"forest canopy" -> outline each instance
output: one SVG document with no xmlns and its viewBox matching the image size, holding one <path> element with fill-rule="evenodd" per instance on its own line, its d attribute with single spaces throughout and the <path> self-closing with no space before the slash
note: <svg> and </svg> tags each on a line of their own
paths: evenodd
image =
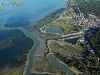
<svg viewBox="0 0 100 75">
<path fill-rule="evenodd" d="M 87 18 L 89 14 L 94 14 L 99 17 L 100 17 L 100 1 L 92 1 L 90 2 L 86 2 L 79 4 L 79 7 L 82 13 L 84 13 Z"/>
</svg>

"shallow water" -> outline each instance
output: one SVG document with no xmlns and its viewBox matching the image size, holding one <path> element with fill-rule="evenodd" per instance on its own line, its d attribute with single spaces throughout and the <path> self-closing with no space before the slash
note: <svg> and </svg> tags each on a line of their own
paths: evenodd
<svg viewBox="0 0 100 75">
<path fill-rule="evenodd" d="M 7 19 L 8 18 L 12 17 L 13 15 L 13 17 L 27 15 L 25 16 L 30 16 L 31 14 L 32 18 L 30 20 L 31 24 L 30 22 L 30 25 L 34 25 L 34 23 L 45 16 L 49 13 L 56 9 L 63 7 L 65 7 L 65 0 L 17 0 L 17 2 L 20 1 L 24 2 L 24 4 L 20 6 L 3 6 L 1 11 L 0 14 L 1 17 L 0 18 L 3 17 Z M 10 1 L 14 2 L 15 1 L 16 3 L 16 0 L 0 0 L 0 2 L 6 2 Z"/>
<path fill-rule="evenodd" d="M 25 19 L 27 19 L 30 17 L 28 16 L 32 16 L 30 18 L 28 21 L 29 23 L 30 21 L 29 26 L 33 26 L 37 21 L 45 16 L 56 9 L 58 9 L 62 7 L 65 7 L 65 0 L 21 0 L 22 1 L 24 1 L 22 2 L 26 3 L 21 6 L 3 6 L 2 10 L 1 8 L 0 11 L 0 18 L 3 22 L 1 26 L 1 28 L 3 28 L 5 30 L 13 29 L 17 29 L 22 30 L 23 33 L 24 31 L 24 34 L 33 40 L 34 40 L 35 44 L 28 56 L 29 60 L 28 58 L 28 63 L 27 68 L 25 74 L 25 75 L 29 75 L 32 65 L 35 51 L 38 47 L 39 46 L 39 42 L 38 39 L 30 35 L 32 34 L 26 29 L 21 27 L 13 28 L 6 28 L 5 25 L 7 23 L 8 19 L 12 19 L 13 20 L 12 16 L 13 17 L 17 17 L 18 20 L 20 16 L 21 17 L 22 17 L 23 20 L 23 17 L 22 16 L 25 16 Z M 4 1 L 8 2 L 9 0 L 0 0 L 2 2 L 6 2 Z M 10 0 L 11 1 L 13 2 L 14 1 L 16 2 L 16 0 Z M 17 0 L 17 2 L 20 1 L 20 0 Z"/>
</svg>

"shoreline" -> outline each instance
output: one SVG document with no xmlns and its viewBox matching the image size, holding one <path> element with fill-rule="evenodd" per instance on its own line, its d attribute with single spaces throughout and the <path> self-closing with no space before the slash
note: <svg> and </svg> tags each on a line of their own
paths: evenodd
<svg viewBox="0 0 100 75">
<path fill-rule="evenodd" d="M 33 73 L 37 72 L 35 70 L 35 66 L 34 66 L 37 60 L 36 61 L 36 57 L 44 57 L 44 53 L 48 51 L 47 47 L 46 46 L 46 39 L 44 37 L 44 39 L 37 36 L 37 38 L 40 42 L 40 44 L 38 48 L 37 49 L 34 54 L 33 59 L 34 62 L 32 63 L 32 67 L 30 72 Z"/>
<path fill-rule="evenodd" d="M 33 38 L 33 40 L 30 36 L 26 35 L 28 33 L 24 32 L 23 27 L 22 29 L 18 27 L 10 28 L 12 27 L 5 27 L 5 26 L 4 24 L 5 29 L 4 27 L 4 30 L 8 30 L 9 28 L 9 30 L 16 29 L 21 30 L 26 36 L 34 41 L 34 43 L 32 47 L 32 49 L 31 48 L 27 55 L 27 60 L 25 64 L 25 69 L 23 73 L 23 75 L 25 75 L 25 74 L 27 70 L 28 65 L 30 57 L 29 57 L 32 50 L 33 48 L 34 50 L 35 45 L 36 47 L 36 42 L 34 38 L 38 39 L 36 37 L 35 35 Z M 35 51 L 36 53 L 37 49 L 35 49 Z M 35 52 L 34 54 L 35 56 Z M 4 23 L 5 23 L 5 22 L 4 21 Z M 2 27 L 1 26 L 1 28 L 2 28 Z M 31 33 L 31 32 L 30 31 L 30 33 Z M 31 34 L 31 36 L 32 36 L 32 35 Z M 34 56 L 33 57 L 34 59 Z"/>
<path fill-rule="evenodd" d="M 43 45 L 42 43 L 44 42 L 41 42 L 40 40 L 46 40 L 46 38 L 41 38 L 39 36 L 35 36 L 40 41 L 40 46 L 37 48 L 37 50 L 35 51 L 34 56 L 33 58 L 35 58 L 35 56 L 44 56 L 44 53 L 48 52 L 48 48 L 46 47 L 47 48 L 46 50 L 41 50 L 41 48 L 43 48 L 44 46 L 41 46 L 41 45 Z M 49 24 L 50 23 L 54 22 L 54 21 L 58 20 L 61 14 L 63 14 L 63 12 L 65 12 L 64 10 L 62 13 L 61 13 L 57 19 L 51 22 L 48 23 L 48 24 L 45 24 L 43 27 Z M 39 32 L 40 29 L 41 27 L 39 28 L 39 30 L 36 30 L 36 32 L 35 33 L 34 32 L 30 31 L 32 33 L 33 36 L 35 33 L 41 34 L 41 32 Z M 33 73 L 37 71 L 34 70 L 34 68 L 31 69 L 31 72 L 32 72 L 32 69 L 33 69 Z M 41 55 L 41 51 L 44 51 L 44 52 L 42 52 L 42 55 Z M 32 65 L 34 65 L 35 64 L 35 62 L 33 62 L 33 64 Z M 46 43 L 46 41 L 45 42 Z M 34 59 L 33 60 L 34 61 Z M 46 46 L 46 45 L 45 45 Z"/>
<path fill-rule="evenodd" d="M 65 66 L 77 75 L 78 74 L 80 74 L 75 72 L 75 68 L 73 67 L 71 67 L 71 68 L 66 65 L 68 64 L 66 64 L 57 58 L 51 53 L 48 53 L 47 56 L 48 60 L 49 60 L 48 56 L 51 54 L 55 60 L 56 59 L 58 61 L 60 61 L 58 62 Z M 51 62 L 51 61 L 50 60 L 50 62 Z M 73 68 L 74 68 L 74 69 L 73 70 Z"/>
<path fill-rule="evenodd" d="M 63 11 L 56 20 L 53 21 L 47 24 L 46 24 L 38 29 L 40 30 L 38 31 L 41 31 L 41 33 L 47 33 L 56 34 L 60 34 L 58 33 L 60 32 L 54 33 L 56 32 L 42 32 L 42 28 L 48 28 L 45 26 L 47 26 L 52 23 L 55 22 L 60 19 L 62 14 L 68 11 L 68 10 L 64 11 Z M 59 33 L 61 34 L 65 34 L 64 33 L 64 30 L 60 27 L 63 31 L 63 33 Z M 56 27 L 55 26 L 55 28 L 56 28 Z"/>
<path fill-rule="evenodd" d="M 26 49 L 30 51 L 26 54 L 28 56 L 24 58 L 27 58 L 27 61 L 24 62 L 26 63 L 22 65 L 25 66 L 25 67 L 19 66 L 22 67 L 24 71 L 23 72 L 22 74 L 24 75 L 26 70 L 26 64 L 27 66 L 28 62 L 29 58 L 28 59 L 29 54 L 32 50 L 34 47 L 34 41 L 31 37 L 27 36 L 27 33 L 26 35 L 24 31 L 22 27 L 22 29 L 17 27 L 18 28 L 15 28 L 5 27 L 5 24 L 3 28 L 2 26 L 1 29 L 4 31 L 14 30 L 18 30 L 22 32 L 23 34 L 23 36 L 24 34 L 26 38 L 27 37 L 31 40 L 33 41 L 33 45 L 30 50 L 28 49 Z M 1 24 L 3 27 L 3 23 Z M 22 35 L 21 33 L 19 36 Z M 10 36 L 9 40 L 11 38 Z"/>
<path fill-rule="evenodd" d="M 23 34 L 34 42 L 32 47 L 28 53 L 27 56 L 27 60 L 25 64 L 23 65 L 25 65 L 23 75 L 25 75 L 25 74 L 27 70 L 30 57 L 29 57 L 32 50 L 33 52 L 32 48 L 33 50 L 36 45 L 37 38 L 36 37 L 31 35 L 31 31 L 30 33 L 27 29 L 20 27 L 13 27 L 15 28 L 5 27 L 5 25 L 6 21 L 5 21 L 1 24 L 1 28 L 4 30 L 12 30 L 17 29 L 21 31 L 22 33 L 23 31 Z M 38 44 L 37 43 L 37 45 L 38 45 Z"/>
<path fill-rule="evenodd" d="M 52 61 L 49 60 L 48 56 L 50 55 L 54 56 L 52 57 L 57 60 L 58 61 L 60 61 L 58 62 L 65 66 L 70 70 L 75 73 L 74 71 L 63 62 L 61 61 L 53 55 L 54 54 L 50 52 L 50 48 L 49 48 L 48 44 L 47 44 L 49 52 L 46 56 L 47 56 L 48 60 L 54 65 L 52 62 Z"/>
<path fill-rule="evenodd" d="M 26 72 L 26 69 L 27 69 L 28 63 L 29 62 L 29 55 L 33 48 L 35 47 L 36 44 L 35 40 L 29 37 L 31 39 L 34 41 L 34 44 L 31 50 L 29 52 L 27 57 L 27 61 L 25 65 L 26 65 L 25 71 L 23 72 L 23 75 L 25 75 Z M 39 47 L 35 50 L 34 56 L 33 56 L 33 61 L 34 61 L 34 57 L 37 55 L 37 51 L 40 54 L 38 51 L 40 51 L 41 48 Z M 36 36 L 34 34 L 31 34 L 31 37 L 33 35 L 33 38 L 35 36 L 35 38 L 37 38 L 38 40 L 41 39 L 39 36 Z M 59 17 L 55 20 L 48 23 L 48 24 L 54 22 L 54 21 L 58 20 L 61 14 L 65 11 L 64 11 L 60 14 Z M 39 32 L 40 29 L 41 27 L 40 27 L 39 30 L 36 30 L 35 34 L 37 32 L 41 33 L 41 32 Z M 35 33 L 27 29 L 30 33 Z M 23 30 L 21 30 L 23 33 L 26 33 Z M 43 27 L 46 26 L 47 24 L 44 25 Z M 45 51 L 43 52 L 44 55 Z M 55 13 L 56 11 L 54 10 Z M 29 36 L 26 35 L 27 37 Z M 33 63 L 32 65 L 34 64 L 34 62 Z M 41 44 L 39 45 L 40 46 Z M 45 50 L 48 51 L 48 50 Z M 42 40 L 44 40 L 42 39 Z M 32 70 L 32 68 L 31 69 Z M 30 72 L 31 73 L 31 71 Z M 51 13 L 52 14 L 52 13 Z M 41 43 L 41 42 L 40 42 Z M 40 49 L 39 48 L 40 48 Z M 35 71 L 35 70 L 34 70 Z"/>
<path fill-rule="evenodd" d="M 26 67 L 23 73 L 23 75 L 25 75 L 27 67 L 29 60 L 28 55 L 29 57 L 29 54 L 32 50 L 34 48 L 35 42 L 33 46 L 27 55 L 27 60 L 25 64 L 25 68 Z M 34 40 L 33 39 L 33 41 L 34 41 Z"/>
<path fill-rule="evenodd" d="M 41 32 L 39 32 L 41 29 L 42 28 L 53 22 L 54 22 L 59 19 L 61 14 L 63 14 L 63 12 L 66 12 L 67 10 L 63 11 L 59 16 L 58 18 L 52 21 L 47 24 L 43 25 L 42 27 L 39 28 L 39 30 L 35 30 L 35 32 L 34 31 L 32 32 L 32 31 L 30 31 L 30 29 L 28 29 L 30 32 L 34 34 L 34 33 L 41 34 Z M 34 56 L 33 58 L 35 58 L 35 56 L 41 56 L 39 52 L 40 52 L 41 49 L 39 46 L 36 51 L 35 51 Z M 34 36 L 37 37 L 37 39 L 39 40 L 40 37 L 39 36 Z M 35 72 L 37 73 L 35 70 L 35 69 L 33 69 L 34 71 L 33 73 L 35 73 Z M 32 65 L 34 65 L 35 63 L 34 61 Z M 65 2 L 69 0 L 66 0 Z M 41 45 L 41 42 L 40 42 L 40 45 Z M 48 58 L 49 61 L 51 62 Z M 46 51 L 48 51 L 48 49 Z M 45 51 L 43 53 L 45 53 Z M 33 59 L 33 61 L 35 60 Z M 54 65 L 54 64 L 51 64 Z M 56 12 L 56 11 L 54 10 Z M 47 15 L 47 16 L 49 16 Z M 52 13 L 51 14 L 52 14 Z M 42 39 L 43 40 L 43 39 Z M 38 53 L 38 54 L 37 53 Z M 39 54 L 39 55 L 38 55 Z M 32 67 L 33 67 L 33 66 Z M 31 69 L 32 70 L 32 69 Z M 41 73 L 40 73 L 41 74 Z"/>
</svg>

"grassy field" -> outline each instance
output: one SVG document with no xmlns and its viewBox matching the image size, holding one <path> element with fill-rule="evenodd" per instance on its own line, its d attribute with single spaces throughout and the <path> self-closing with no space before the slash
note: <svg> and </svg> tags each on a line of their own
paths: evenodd
<svg viewBox="0 0 100 75">
<path fill-rule="evenodd" d="M 45 27 L 59 27 L 63 29 L 64 33 L 65 34 L 79 31 L 80 29 L 80 27 L 76 26 L 71 24 L 72 16 L 75 14 L 73 10 L 71 9 L 69 9 L 69 10 L 62 13 L 58 19 L 44 26 Z"/>
</svg>

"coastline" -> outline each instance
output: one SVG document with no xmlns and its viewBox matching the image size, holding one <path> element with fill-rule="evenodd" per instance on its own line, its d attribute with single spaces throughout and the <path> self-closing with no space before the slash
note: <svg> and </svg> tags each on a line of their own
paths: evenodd
<svg viewBox="0 0 100 75">
<path fill-rule="evenodd" d="M 32 38 L 26 35 L 26 32 L 24 32 L 23 28 L 21 29 L 20 27 L 16 27 L 16 28 L 5 27 L 4 30 L 8 30 L 8 29 L 18 29 L 21 30 L 25 35 L 34 41 L 34 45 L 32 46 L 32 49 L 30 49 L 29 53 L 27 54 L 28 56 L 27 56 L 27 60 L 25 65 L 25 71 L 23 72 L 23 75 L 24 75 L 27 69 L 30 57 L 29 57 L 32 50 L 32 49 L 34 49 L 35 46 L 36 46 L 36 42 L 35 39 L 32 39 Z M 35 52 L 38 50 L 37 48 Z M 34 55 L 33 58 L 34 58 Z M 4 25 L 5 26 L 5 25 Z M 34 37 L 35 38 L 35 37 Z M 39 49 L 40 50 L 40 49 Z"/>
<path fill-rule="evenodd" d="M 62 65 L 66 66 L 68 69 L 70 69 L 71 71 L 74 72 L 76 75 L 79 74 L 80 72 L 78 73 L 76 72 L 77 70 L 75 68 L 72 67 L 71 68 L 67 66 L 68 65 L 63 62 L 55 57 L 52 53 L 49 53 L 47 54 L 47 57 L 49 61 L 49 58 L 48 57 L 50 54 L 53 56 L 53 58 L 60 62 L 59 63 L 61 63 Z M 51 62 L 51 61 L 50 61 Z M 76 71 L 75 70 L 76 70 Z"/>
<path fill-rule="evenodd" d="M 50 49 L 48 45 L 49 44 L 47 44 L 49 52 L 46 56 L 51 63 L 53 62 L 49 60 L 51 59 L 48 58 L 49 55 L 52 55 L 54 59 L 57 59 L 55 60 L 60 61 L 58 62 L 65 66 L 70 70 L 75 73 L 75 71 L 69 67 L 63 62 L 56 58 L 53 54 L 54 53 L 51 53 Z M 53 63 L 53 65 L 54 65 L 54 64 Z"/>
<path fill-rule="evenodd" d="M 42 51 L 41 48 L 42 42 L 39 40 L 44 40 L 42 39 L 38 36 L 36 36 L 34 37 L 38 37 L 37 38 L 40 42 L 40 44 L 36 51 L 35 50 L 34 58 L 39 56 L 45 56 L 44 55 L 44 53 L 48 52 L 48 48 L 46 46 L 47 49 L 43 51 L 42 54 L 43 55 L 41 55 L 41 51 Z M 31 32 L 29 28 L 29 30 L 32 34 L 33 33 L 34 36 L 34 32 L 35 33 L 40 34 L 42 33 L 38 31 L 40 31 L 42 27 L 44 27 L 53 22 L 54 22 L 59 19 L 61 14 L 64 14 L 62 13 L 66 11 L 63 11 L 59 16 L 58 18 L 52 21 L 47 24 L 46 24 L 39 28 L 39 30 L 36 30 L 32 32 L 32 30 Z M 33 62 L 32 66 L 33 64 L 32 68 L 33 67 L 32 69 L 31 67 L 31 73 L 35 73 L 36 72 L 37 73 L 34 68 L 33 66 L 35 65 L 35 62 Z M 69 0 L 64 1 L 67 2 Z M 33 61 L 37 61 L 35 59 Z M 51 62 L 50 59 L 49 61 Z M 54 9 L 54 11 L 55 11 L 55 10 Z M 42 45 L 42 47 L 43 47 L 43 46 Z M 52 65 L 53 65 L 53 64 L 52 63 Z"/>
<path fill-rule="evenodd" d="M 23 75 L 25 75 L 26 70 L 28 65 L 29 59 L 28 57 L 30 52 L 31 52 L 34 47 L 35 43 L 34 43 L 33 47 L 31 49 L 27 55 L 28 55 L 27 58 L 27 60 L 25 66 L 26 67 L 23 73 Z"/>
<path fill-rule="evenodd" d="M 30 55 L 33 55 L 34 52 L 34 50 L 36 50 L 36 49 L 34 49 L 36 47 L 37 49 L 38 45 L 39 45 L 39 42 L 36 37 L 31 35 L 31 33 L 26 29 L 21 27 L 15 27 L 15 28 L 5 27 L 5 23 L 7 22 L 5 21 L 1 24 L 1 27 L 3 30 L 14 30 L 15 29 L 21 30 L 24 33 L 24 35 L 26 35 L 26 37 L 27 37 L 31 39 L 34 41 L 34 43 L 30 51 L 28 52 L 28 54 L 27 54 L 27 60 L 26 63 L 24 64 L 25 65 L 24 72 L 23 72 L 23 75 L 25 75 L 26 72 L 28 67 L 30 68 L 30 66 L 28 66 L 29 64 L 28 64 L 30 60 Z M 33 51 L 33 53 L 31 54 L 32 51 Z M 38 44 L 36 45 L 37 42 Z M 34 50 L 32 50 L 33 48 Z M 32 62 L 31 63 L 32 63 Z M 26 75 L 27 75 L 27 74 Z"/>
<path fill-rule="evenodd" d="M 39 30 L 36 30 L 35 32 L 30 32 L 33 33 L 32 35 L 35 36 L 40 41 L 40 44 L 36 51 L 35 52 L 33 60 L 34 62 L 33 61 L 32 68 L 31 68 L 31 73 L 35 73 L 35 72 L 38 73 L 38 72 L 35 71 L 34 66 L 36 61 L 37 61 L 34 59 L 35 57 L 39 57 L 40 56 L 41 57 L 41 56 L 44 56 L 44 53 L 48 52 L 47 44 L 46 44 L 46 38 L 41 38 L 38 35 L 36 36 L 34 35 L 34 33 L 41 34 L 41 32 L 38 31 L 41 29 L 39 28 Z M 60 14 L 59 17 L 55 20 L 54 21 L 51 21 L 53 22 L 59 19 L 60 16 L 64 11 Z M 44 25 L 43 27 L 46 26 L 47 24 Z M 50 21 L 48 24 L 51 23 Z M 45 46 L 43 46 L 44 44 Z M 45 44 L 44 43 L 45 43 Z M 53 64 L 52 65 L 53 65 Z"/>
<path fill-rule="evenodd" d="M 29 52 L 27 57 L 26 68 L 25 68 L 25 71 L 23 72 L 23 75 L 25 75 L 26 70 L 29 62 L 29 54 L 30 54 L 30 52 L 32 51 L 33 48 L 35 47 L 36 44 L 35 40 L 33 40 L 34 41 L 34 44 L 31 50 Z M 35 53 L 34 53 L 33 60 L 35 56 L 37 56 L 40 55 L 41 56 L 40 54 L 41 54 L 40 52 L 42 51 L 40 51 L 41 50 L 41 46 L 39 45 L 39 47 L 36 49 Z M 42 27 L 46 26 L 51 23 L 59 19 L 61 14 L 63 14 L 64 10 L 59 16 L 56 20 L 52 21 L 47 24 L 46 24 L 40 28 L 39 28 L 39 31 Z M 42 52 L 42 56 L 44 56 L 43 54 L 47 51 L 48 51 L 48 49 L 44 50 L 44 52 Z M 35 37 L 37 37 L 37 39 L 40 41 L 41 39 L 41 38 L 34 35 Z M 30 74 L 32 72 L 32 68 L 31 68 Z M 68 0 L 64 1 L 67 2 Z M 32 65 L 34 65 L 34 62 L 33 63 Z M 29 37 L 30 39 L 33 39 Z M 33 71 L 35 71 L 34 68 Z M 25 32 L 22 31 L 23 33 Z M 30 34 L 33 35 L 33 34 Z M 42 42 L 39 42 L 42 43 Z M 33 33 L 35 33 L 33 32 Z M 38 53 L 40 53 L 38 54 Z M 55 10 L 54 10 L 55 11 Z M 38 30 L 37 30 L 38 31 Z M 43 40 L 43 39 L 42 39 Z M 47 47 L 46 47 L 47 48 Z M 34 61 L 34 60 L 33 61 Z"/>
<path fill-rule="evenodd" d="M 41 43 L 38 48 L 36 50 L 33 57 L 33 61 L 35 61 L 34 58 L 35 56 L 39 56 L 44 56 L 44 52 L 45 53 L 49 50 L 47 49 L 42 52 L 42 55 L 41 55 L 41 51 L 39 50 L 41 50 L 41 46 L 40 45 L 42 45 L 42 42 L 41 42 L 40 41 L 42 40 L 44 40 L 39 37 L 40 36 L 35 36 L 34 32 L 28 31 L 31 33 L 33 33 L 33 34 L 30 35 L 33 35 L 34 38 L 34 35 L 35 37 L 36 38 L 39 40 L 40 44 Z M 28 54 L 27 59 L 25 71 L 24 70 L 23 75 L 25 75 L 26 71 L 29 61 L 29 55 L 33 48 L 35 47 L 36 43 L 34 39 L 33 39 L 34 43 L 34 44 L 32 48 Z M 59 19 L 60 15 L 65 11 L 63 11 L 56 20 L 52 21 L 47 24 L 46 23 L 43 27 L 49 24 L 50 23 L 51 23 Z M 37 29 L 35 33 L 37 33 L 37 31 L 39 35 L 41 33 L 39 32 L 40 28 L 39 29 L 38 31 Z M 32 67 L 30 73 L 32 72 L 32 69 L 34 73 L 35 71 Z M 34 62 L 31 64 L 34 65 Z M 55 9 L 54 12 L 56 12 Z M 32 38 L 28 37 L 31 39 L 32 39 Z M 23 30 L 22 32 L 24 33 Z M 47 47 L 46 46 L 46 48 L 47 48 Z M 39 53 L 39 54 L 38 55 L 38 53 Z"/>
</svg>

